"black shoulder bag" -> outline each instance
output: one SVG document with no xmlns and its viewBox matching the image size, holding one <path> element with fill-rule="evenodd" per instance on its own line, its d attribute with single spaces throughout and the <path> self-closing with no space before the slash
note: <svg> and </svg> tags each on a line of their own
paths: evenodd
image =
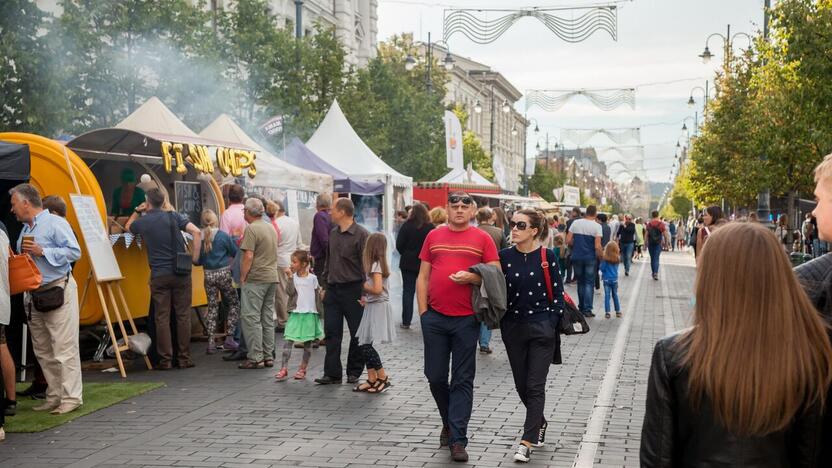
<svg viewBox="0 0 832 468">
<path fill-rule="evenodd" d="M 572 300 L 564 290 L 563 294 L 564 298 L 564 305 L 562 314 L 559 323 L 559 330 L 560 334 L 571 335 L 588 333 L 590 329 L 583 314 L 575 306 Z M 546 255 L 546 249 L 541 249 L 542 264 L 549 300 L 554 303 L 555 299 L 553 293 L 552 282 L 549 270 L 549 264 Z"/>
<path fill-rule="evenodd" d="M 40 313 L 50 312 L 63 306 L 65 302 L 65 296 L 64 291 L 69 279 L 70 271 L 66 277 L 61 280 L 53 282 L 52 286 L 41 289 L 34 290 L 30 292 L 31 298 L 31 306 Z M 58 286 L 59 281 L 64 284 Z"/>
<path fill-rule="evenodd" d="M 191 274 L 192 266 L 192 258 L 190 254 L 187 250 L 187 246 L 181 232 L 179 231 L 175 213 L 171 212 L 169 217 L 171 222 L 171 240 L 175 253 L 174 270 L 174 274 L 180 276 L 186 276 Z"/>
</svg>

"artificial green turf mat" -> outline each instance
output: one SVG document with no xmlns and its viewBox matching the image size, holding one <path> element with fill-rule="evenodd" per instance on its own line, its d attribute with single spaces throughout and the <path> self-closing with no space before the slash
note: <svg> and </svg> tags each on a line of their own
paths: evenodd
<svg viewBox="0 0 832 468">
<path fill-rule="evenodd" d="M 18 397 L 16 415 L 5 418 L 5 431 L 11 433 L 21 433 L 38 432 L 50 429 L 85 415 L 163 386 L 165 384 L 158 382 L 117 382 L 113 383 L 83 383 L 83 405 L 74 411 L 63 415 L 53 415 L 48 412 L 36 412 L 31 409 L 45 402 L 42 400 L 35 400 L 30 397 Z M 22 390 L 29 385 L 28 383 L 18 384 L 18 390 Z"/>
</svg>

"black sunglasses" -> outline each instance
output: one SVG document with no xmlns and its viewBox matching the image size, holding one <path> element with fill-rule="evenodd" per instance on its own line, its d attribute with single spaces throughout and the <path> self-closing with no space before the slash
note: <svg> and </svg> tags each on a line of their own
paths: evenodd
<svg viewBox="0 0 832 468">
<path fill-rule="evenodd" d="M 461 203 L 465 205 L 469 205 L 472 203 L 472 199 L 470 197 L 466 196 L 449 196 L 448 200 L 449 204 L 452 204 Z"/>
<path fill-rule="evenodd" d="M 517 230 L 522 231 L 526 230 L 528 226 L 527 222 L 521 221 L 517 222 L 511 221 L 509 223 L 510 229 L 518 228 L 517 229 Z"/>
</svg>

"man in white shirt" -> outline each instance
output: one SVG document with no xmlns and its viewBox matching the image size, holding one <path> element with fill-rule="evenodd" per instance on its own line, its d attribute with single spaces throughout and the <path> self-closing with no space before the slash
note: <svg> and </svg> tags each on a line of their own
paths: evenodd
<svg viewBox="0 0 832 468">
<path fill-rule="evenodd" d="M 276 289 L 275 306 L 277 318 L 277 327 L 278 331 L 282 331 L 285 327 L 288 317 L 288 301 L 287 286 L 288 282 L 292 280 L 292 273 L 290 269 L 291 259 L 292 253 L 301 248 L 299 225 L 298 221 L 286 215 L 284 204 L 276 200 L 278 211 L 275 219 L 280 231 L 278 246 L 278 269 L 281 276 Z"/>
</svg>

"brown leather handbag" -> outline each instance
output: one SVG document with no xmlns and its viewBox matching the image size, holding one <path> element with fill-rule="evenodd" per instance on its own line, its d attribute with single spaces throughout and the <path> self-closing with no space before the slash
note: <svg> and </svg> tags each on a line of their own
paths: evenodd
<svg viewBox="0 0 832 468">
<path fill-rule="evenodd" d="M 34 290 L 41 286 L 42 279 L 42 275 L 31 256 L 27 254 L 16 255 L 9 247 L 9 276 L 10 294 L 13 295 Z"/>
</svg>

